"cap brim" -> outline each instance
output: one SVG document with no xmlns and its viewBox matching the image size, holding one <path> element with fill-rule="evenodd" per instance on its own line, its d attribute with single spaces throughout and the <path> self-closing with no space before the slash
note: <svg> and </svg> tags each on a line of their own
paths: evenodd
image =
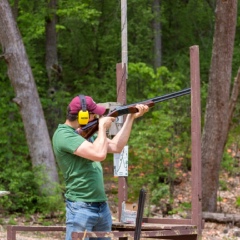
<svg viewBox="0 0 240 240">
<path fill-rule="evenodd" d="M 106 108 L 100 105 L 96 105 L 96 107 L 93 111 L 95 114 L 102 115 L 105 113 L 106 109 Z"/>
</svg>

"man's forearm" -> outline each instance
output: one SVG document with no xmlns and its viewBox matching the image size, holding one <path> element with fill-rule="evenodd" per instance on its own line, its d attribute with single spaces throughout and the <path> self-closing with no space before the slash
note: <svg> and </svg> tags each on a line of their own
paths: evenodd
<svg viewBox="0 0 240 240">
<path fill-rule="evenodd" d="M 134 123 L 134 118 L 132 114 L 128 114 L 126 120 L 124 123 L 121 129 L 120 130 L 112 140 L 110 140 L 109 145 L 108 152 L 118 153 L 121 152 L 124 147 L 127 143 L 132 129 L 133 121 Z"/>
<path fill-rule="evenodd" d="M 103 160 L 106 158 L 108 147 L 108 143 L 106 133 L 106 129 L 102 128 L 100 128 L 98 132 L 98 135 L 96 139 L 93 143 L 93 147 L 96 148 L 96 152 L 98 152 L 102 161 Z"/>
<path fill-rule="evenodd" d="M 125 122 L 124 123 L 122 128 L 112 140 L 109 139 L 108 142 L 109 143 L 108 148 L 108 152 L 115 153 L 120 153 L 124 147 L 127 143 L 131 132 L 134 119 L 141 117 L 144 113 L 146 113 L 149 109 L 147 105 L 139 104 L 137 104 L 136 107 L 138 110 L 138 111 L 132 114 L 128 114 Z"/>
</svg>

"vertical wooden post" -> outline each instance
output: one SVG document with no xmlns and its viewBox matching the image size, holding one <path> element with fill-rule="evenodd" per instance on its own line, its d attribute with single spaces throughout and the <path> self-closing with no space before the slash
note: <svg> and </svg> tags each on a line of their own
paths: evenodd
<svg viewBox="0 0 240 240">
<path fill-rule="evenodd" d="M 122 68 L 125 63 L 126 65 L 126 80 L 128 77 L 128 43 L 127 26 L 127 0 L 121 0 L 121 38 L 122 56 Z"/>
<path fill-rule="evenodd" d="M 190 46 L 190 64 L 191 86 L 191 131 L 192 153 L 192 167 L 191 171 L 192 183 L 192 223 L 198 227 L 198 235 L 201 239 L 202 225 L 202 179 L 201 148 L 201 112 L 200 89 L 200 83 L 199 50 L 199 46 Z"/>
<path fill-rule="evenodd" d="M 8 226 L 7 227 L 7 240 L 16 240 L 16 229 L 15 231 L 11 225 L 10 225 Z"/>
<path fill-rule="evenodd" d="M 117 82 L 117 102 L 121 103 L 122 104 L 126 104 L 126 64 L 122 65 L 122 63 L 118 63 L 116 66 Z M 118 212 L 119 222 L 121 218 L 122 206 L 122 202 L 127 200 L 127 177 L 119 176 L 118 179 Z"/>
</svg>

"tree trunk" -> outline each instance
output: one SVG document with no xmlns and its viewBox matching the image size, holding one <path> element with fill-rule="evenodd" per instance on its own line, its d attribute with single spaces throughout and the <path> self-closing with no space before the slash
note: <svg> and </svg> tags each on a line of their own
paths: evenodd
<svg viewBox="0 0 240 240">
<path fill-rule="evenodd" d="M 24 126 L 26 137 L 33 166 L 41 166 L 43 171 L 44 176 L 46 176 L 46 183 L 43 187 L 47 194 L 53 194 L 55 184 L 58 183 L 58 175 L 50 140 L 44 116 L 37 90 L 24 46 L 20 34 L 13 17 L 9 4 L 7 0 L 0 0 L 0 42 L 2 46 L 3 56 L 8 66 L 8 75 L 13 86 L 16 96 L 13 100 L 19 107 Z"/>
<path fill-rule="evenodd" d="M 18 11 L 19 5 L 18 7 L 19 3 L 19 0 L 14 0 L 14 3 L 12 7 L 12 11 L 15 21 L 17 20 L 18 15 Z"/>
<path fill-rule="evenodd" d="M 215 212 L 217 209 L 217 195 L 219 180 L 219 170 L 225 145 L 227 139 L 230 119 L 232 115 L 229 106 L 231 101 L 230 98 L 230 90 L 232 67 L 232 60 L 236 25 L 237 13 L 237 0 L 229 0 L 227 1 L 217 0 L 216 9 L 215 30 L 213 42 L 212 58 L 210 70 L 207 102 L 205 118 L 205 122 L 202 139 L 202 165 L 203 169 L 202 173 L 203 179 L 203 211 Z"/>
<path fill-rule="evenodd" d="M 48 95 L 54 102 L 55 94 L 58 88 L 58 85 L 60 81 L 61 75 L 62 70 L 58 63 L 57 40 L 57 33 L 56 31 L 57 17 L 56 13 L 57 9 L 57 0 L 51 0 L 47 2 L 47 16 L 45 20 L 46 41 L 45 46 L 46 44 L 46 48 L 45 63 L 49 82 Z M 49 106 L 45 111 L 46 115 L 46 119 L 48 126 L 48 130 L 51 138 L 52 137 L 57 125 L 58 125 L 56 116 L 59 116 L 60 109 L 53 106 Z"/>
<path fill-rule="evenodd" d="M 160 18 L 161 14 L 160 13 L 160 0 L 154 0 L 153 3 L 153 8 L 154 18 L 153 22 L 154 40 L 154 65 L 155 69 L 159 68 L 161 65 L 162 50 L 161 37 L 161 22 Z"/>
<path fill-rule="evenodd" d="M 60 69 L 58 65 L 57 44 L 57 37 L 56 28 L 57 18 L 56 14 L 57 6 L 57 0 L 51 0 L 46 2 L 48 2 L 47 16 L 45 22 L 46 20 L 46 27 L 45 25 L 46 33 L 46 55 L 45 59 L 49 82 L 51 87 L 55 84 L 51 82 L 58 79 L 60 73 L 59 71 Z"/>
</svg>

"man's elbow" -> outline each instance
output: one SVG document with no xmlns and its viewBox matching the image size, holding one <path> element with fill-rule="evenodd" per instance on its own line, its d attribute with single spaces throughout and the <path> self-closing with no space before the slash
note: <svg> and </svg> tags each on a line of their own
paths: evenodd
<svg viewBox="0 0 240 240">
<path fill-rule="evenodd" d="M 111 151 L 108 152 L 115 153 L 121 153 L 123 149 L 123 147 L 115 147 L 117 148 L 112 148 Z"/>
<path fill-rule="evenodd" d="M 100 162 L 105 160 L 107 156 L 106 153 L 101 153 L 97 155 L 95 159 L 95 161 L 99 161 Z"/>
</svg>

